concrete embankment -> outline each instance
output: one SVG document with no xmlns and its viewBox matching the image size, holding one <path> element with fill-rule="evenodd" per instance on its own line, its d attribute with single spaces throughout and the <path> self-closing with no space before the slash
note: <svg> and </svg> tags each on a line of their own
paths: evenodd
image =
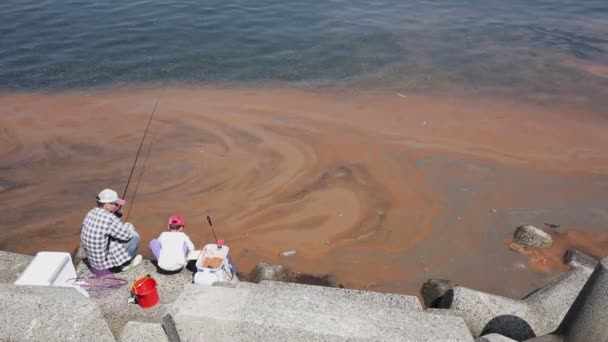
<svg viewBox="0 0 608 342">
<path fill-rule="evenodd" d="M 598 264 L 596 260 L 579 252 L 568 253 L 564 261 L 571 266 L 571 271 L 558 280 L 519 300 L 515 300 L 453 285 L 444 280 L 440 290 L 426 292 L 440 296 L 430 301 L 440 307 L 424 309 L 417 297 L 385 293 L 298 284 L 267 280 L 273 265 L 262 265 L 257 268 L 262 274 L 253 276 L 259 283 L 240 282 L 229 286 L 200 286 L 192 283 L 192 272 L 186 270 L 172 275 L 160 274 L 152 262 L 144 261 L 140 266 L 116 276 L 131 282 L 148 273 L 157 280 L 161 302 L 150 310 L 126 303 L 130 293 L 130 286 L 91 292 L 88 299 L 72 288 L 12 285 L 32 257 L 0 251 L 0 300 L 5 308 L 0 315 L 0 321 L 5 328 L 0 331 L 0 340 L 19 341 L 199 341 L 203 340 L 226 341 L 475 341 L 486 342 L 523 341 L 531 338 L 540 341 L 575 341 L 584 337 L 584 341 L 602 341 L 607 324 L 604 309 L 608 299 L 605 290 L 608 258 Z M 92 276 L 83 261 L 76 265 L 78 277 Z"/>
</svg>

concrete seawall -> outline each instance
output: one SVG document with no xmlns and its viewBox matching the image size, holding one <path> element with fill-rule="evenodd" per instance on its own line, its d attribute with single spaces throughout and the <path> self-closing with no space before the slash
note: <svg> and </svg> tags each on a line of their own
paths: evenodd
<svg viewBox="0 0 608 342">
<path fill-rule="evenodd" d="M 174 275 L 159 274 L 152 262 L 144 261 L 140 267 L 115 275 L 130 282 L 148 273 L 157 280 L 161 301 L 155 308 L 143 309 L 134 304 L 126 304 L 131 290 L 128 285 L 117 289 L 90 292 L 90 298 L 84 297 L 74 289 L 36 286 L 18 286 L 12 284 L 33 257 L 0 251 L 0 298 L 5 308 L 0 315 L 0 322 L 4 328 L 0 333 L 0 340 L 19 341 L 198 341 L 203 340 L 228 341 L 506 341 L 534 339 L 540 341 L 576 341 L 583 335 L 585 341 L 600 341 L 605 334 L 606 318 L 605 314 L 608 258 L 594 267 L 597 261 L 579 252 L 570 254 L 565 260 L 571 267 L 571 272 L 520 300 L 515 300 L 456 286 L 446 291 L 438 302 L 440 307 L 424 309 L 416 296 L 412 296 L 262 280 L 258 283 L 241 282 L 232 286 L 201 286 L 192 284 L 192 273 L 186 270 Z M 81 262 L 76 267 L 79 277 L 91 276 L 85 263 Z"/>
</svg>

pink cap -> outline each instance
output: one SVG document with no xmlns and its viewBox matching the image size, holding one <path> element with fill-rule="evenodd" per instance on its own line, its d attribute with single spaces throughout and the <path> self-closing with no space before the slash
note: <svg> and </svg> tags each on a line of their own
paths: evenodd
<svg viewBox="0 0 608 342">
<path fill-rule="evenodd" d="M 185 221 L 183 217 L 183 216 L 178 215 L 174 215 L 170 217 L 168 223 L 170 225 L 174 225 L 183 226 L 185 225 Z"/>
</svg>

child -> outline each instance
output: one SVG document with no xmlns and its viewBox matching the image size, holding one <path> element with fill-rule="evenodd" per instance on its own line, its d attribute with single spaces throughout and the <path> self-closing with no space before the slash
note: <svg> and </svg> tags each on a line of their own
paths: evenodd
<svg viewBox="0 0 608 342">
<path fill-rule="evenodd" d="M 150 248 L 158 261 L 158 267 L 166 271 L 176 271 L 180 270 L 186 265 L 188 252 L 194 250 L 195 248 L 191 240 L 183 231 L 185 223 L 183 216 L 175 215 L 170 217 L 168 224 L 169 231 L 162 232 L 158 239 L 153 239 L 150 243 Z"/>
</svg>

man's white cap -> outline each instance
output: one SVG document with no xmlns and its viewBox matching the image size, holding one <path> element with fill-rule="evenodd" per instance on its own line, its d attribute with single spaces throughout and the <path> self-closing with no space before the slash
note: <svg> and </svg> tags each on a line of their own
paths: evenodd
<svg viewBox="0 0 608 342">
<path fill-rule="evenodd" d="M 99 193 L 97 197 L 99 202 L 104 203 L 116 203 L 120 205 L 124 205 L 126 203 L 125 200 L 119 198 L 117 193 L 113 190 L 109 189 L 104 189 Z"/>
</svg>

